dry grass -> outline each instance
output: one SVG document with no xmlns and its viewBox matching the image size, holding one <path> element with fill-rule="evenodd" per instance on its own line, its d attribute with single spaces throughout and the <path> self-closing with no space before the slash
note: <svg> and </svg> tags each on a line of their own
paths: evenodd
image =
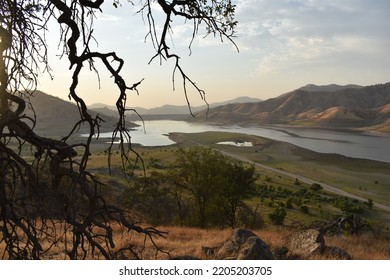
<svg viewBox="0 0 390 280">
<path fill-rule="evenodd" d="M 354 260 L 390 260 L 390 240 L 387 238 L 378 240 L 374 239 L 370 236 L 359 236 L 361 237 L 353 236 L 348 237 L 326 237 L 325 239 L 327 246 L 334 246 L 342 248 L 350 254 Z"/>
<path fill-rule="evenodd" d="M 113 226 L 116 233 L 116 249 L 131 244 L 135 245 L 142 259 L 146 260 L 161 259 L 168 259 L 176 257 L 189 255 L 204 259 L 208 259 L 202 252 L 202 247 L 206 247 L 215 248 L 221 246 L 225 240 L 227 240 L 232 233 L 232 229 L 205 229 L 181 227 L 158 227 L 159 230 L 167 232 L 166 238 L 159 238 L 154 240 L 156 244 L 161 251 L 157 250 L 153 243 L 147 238 L 140 234 L 124 231 L 118 226 Z M 365 236 L 337 237 L 325 236 L 325 242 L 327 246 L 334 246 L 339 247 L 345 250 L 351 255 L 353 259 L 362 260 L 390 260 L 390 243 L 388 238 L 380 239 L 374 239 L 370 236 Z M 286 228 L 270 228 L 268 229 L 252 231 L 268 244 L 272 250 L 286 245 L 287 236 L 292 232 Z M 66 236 L 62 236 L 56 246 L 52 247 L 49 254 L 44 256 L 47 259 L 67 259 L 66 250 L 64 243 Z M 311 259 L 330 259 L 326 256 L 319 255 L 311 257 Z M 0 252 L 4 253 L 4 244 L 0 244 Z M 43 242 L 44 247 L 49 246 L 48 242 Z M 92 258 L 99 258 L 99 255 Z"/>
<path fill-rule="evenodd" d="M 150 242 L 146 242 L 146 247 L 143 253 L 143 259 L 168 259 L 170 254 L 171 257 L 190 255 L 203 259 L 208 258 L 202 254 L 202 247 L 219 247 L 232 233 L 232 229 L 207 229 L 172 227 L 159 227 L 159 229 L 168 232 L 167 237 L 155 240 L 159 248 L 169 253 L 168 255 L 160 253 L 156 253 L 156 250 Z M 353 259 L 364 260 L 390 260 L 390 243 L 388 239 L 377 240 L 369 236 L 334 237 L 326 236 L 325 239 L 326 246 L 334 246 L 339 247 L 345 250 L 351 255 Z M 264 230 L 257 230 L 253 232 L 267 243 L 273 249 L 286 245 L 287 236 L 292 232 L 285 228 L 272 228 Z M 144 239 L 137 237 L 133 237 L 131 241 L 142 247 Z M 329 259 L 329 257 L 323 256 L 314 256 L 310 259 Z M 121 240 L 121 244 L 125 245 L 128 239 Z"/>
</svg>

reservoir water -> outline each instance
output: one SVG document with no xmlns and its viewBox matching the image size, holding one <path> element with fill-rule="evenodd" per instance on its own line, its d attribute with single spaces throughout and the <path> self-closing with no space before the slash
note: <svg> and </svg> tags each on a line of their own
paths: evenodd
<svg viewBox="0 0 390 280">
<path fill-rule="evenodd" d="M 381 161 L 390 162 L 390 137 L 328 130 L 287 127 L 266 126 L 258 127 L 217 126 L 179 121 L 163 120 L 145 121 L 144 127 L 141 122 L 135 122 L 140 126 L 131 132 L 132 139 L 132 143 L 137 143 L 146 146 L 164 146 L 174 144 L 167 136 L 168 133 L 175 132 L 192 133 L 210 131 L 221 131 L 242 133 L 259 136 L 275 140 L 287 142 L 304 148 L 323 153 L 334 153 L 356 158 L 361 158 Z M 111 137 L 111 133 L 101 133 L 100 138 Z"/>
</svg>

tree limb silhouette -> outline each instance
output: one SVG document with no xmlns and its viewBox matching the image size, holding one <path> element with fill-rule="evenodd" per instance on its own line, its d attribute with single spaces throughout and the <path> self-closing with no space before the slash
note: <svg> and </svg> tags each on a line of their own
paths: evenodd
<svg viewBox="0 0 390 280">
<path fill-rule="evenodd" d="M 0 258 L 17 259 L 43 259 L 59 242 L 64 242 L 66 250 L 64 258 L 74 259 L 101 258 L 111 259 L 120 256 L 125 250 L 136 259 L 140 257 L 131 244 L 117 250 L 113 233 L 113 224 L 119 224 L 123 229 L 143 235 L 154 243 L 155 238 L 164 237 L 166 233 L 152 227 L 142 227 L 132 220 L 129 211 L 107 202 L 99 188 L 103 184 L 86 168 L 91 156 L 91 144 L 95 136 L 99 136 L 102 119 L 98 116 L 92 116 L 83 98 L 78 92 L 80 75 L 85 67 L 96 72 L 95 63 L 101 63 L 113 78 L 117 91 L 116 107 L 118 112 L 118 120 L 113 130 L 111 143 L 108 148 L 109 167 L 115 141 L 118 137 L 123 169 L 134 163 L 129 159 L 129 153 L 133 152 L 138 160 L 143 160 L 131 146 L 131 136 L 126 123 L 127 95 L 129 91 L 137 91 L 143 80 L 128 84 L 121 74 L 125 61 L 113 51 L 105 53 L 93 51 L 90 44 L 93 34 L 95 12 L 100 11 L 104 0 L 0 0 L 0 193 L 0 243 L 6 249 Z M 68 97 L 77 104 L 80 119 L 73 127 L 67 136 L 61 139 L 55 139 L 38 135 L 34 131 L 36 118 L 27 116 L 26 109 L 32 107 L 29 100 L 36 89 L 41 71 L 51 76 L 45 32 L 50 19 L 56 19 L 61 28 L 62 55 L 68 58 L 72 77 Z M 173 15 L 193 21 L 193 40 L 201 23 L 205 23 L 208 34 L 213 33 L 232 40 L 234 28 L 234 7 L 229 0 L 163 1 L 144 0 L 140 12 L 146 11 L 150 28 L 149 35 L 156 50 L 156 54 L 151 61 L 157 57 L 175 60 L 173 76 L 177 70 L 182 77 L 185 96 L 190 106 L 187 94 L 187 83 L 191 84 L 205 100 L 205 93 L 186 74 L 180 64 L 179 56 L 171 52 L 166 40 Z M 160 37 L 158 37 L 152 9 L 153 2 L 158 4 L 166 15 L 165 23 Z M 86 125 L 89 132 L 85 142 L 70 144 L 70 136 L 77 132 L 81 125 Z M 119 0 L 113 0 L 114 7 L 119 4 Z"/>
</svg>

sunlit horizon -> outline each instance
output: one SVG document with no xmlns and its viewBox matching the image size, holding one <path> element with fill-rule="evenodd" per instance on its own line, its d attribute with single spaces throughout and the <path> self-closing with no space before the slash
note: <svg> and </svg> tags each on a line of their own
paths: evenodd
<svg viewBox="0 0 390 280">
<path fill-rule="evenodd" d="M 206 102 L 211 103 L 220 102 L 244 96 L 266 100 L 309 84 L 323 85 L 332 84 L 346 85 L 353 84 L 365 86 L 389 82 L 390 72 L 390 59 L 388 52 L 390 45 L 388 13 L 390 15 L 390 2 L 353 0 L 347 1 L 285 1 L 237 0 L 236 14 L 238 23 L 235 41 L 239 49 L 239 53 L 231 42 L 212 37 L 202 38 L 205 33 L 202 29 L 189 51 L 188 44 L 192 34 L 190 24 L 173 21 L 172 26 L 172 39 L 174 49 L 181 57 L 181 63 L 188 76 L 206 93 Z M 148 65 L 155 52 L 149 39 L 144 40 L 149 28 L 139 14 L 135 14 L 137 7 L 125 3 L 117 9 L 113 8 L 111 3 L 104 3 L 103 13 L 97 16 L 94 32 L 97 42 L 96 49 L 103 52 L 114 51 L 126 61 L 122 74 L 129 85 L 144 80 L 139 87 L 139 95 L 135 92 L 128 92 L 128 106 L 149 108 L 158 107 L 166 104 L 179 105 L 187 105 L 180 75 L 175 76 L 175 90 L 173 90 L 172 74 L 174 66 L 172 61 L 163 61 L 161 65 L 157 60 Z M 39 81 L 38 89 L 46 93 L 67 100 L 68 92 L 71 81 L 71 73 L 66 56 L 59 60 L 61 49 L 57 49 L 59 30 L 57 23 L 53 22 L 47 35 L 49 46 L 49 61 L 54 79 L 43 73 Z M 95 72 L 90 72 L 86 65 L 83 70 L 77 92 L 87 104 L 100 103 L 114 106 L 118 93 L 108 73 L 98 64 L 100 82 Z M 198 93 L 188 85 L 188 97 L 192 106 L 205 104 Z"/>
</svg>

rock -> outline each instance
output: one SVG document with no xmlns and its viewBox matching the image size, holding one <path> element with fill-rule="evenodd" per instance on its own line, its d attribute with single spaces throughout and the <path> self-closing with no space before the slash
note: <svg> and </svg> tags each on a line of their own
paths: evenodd
<svg viewBox="0 0 390 280">
<path fill-rule="evenodd" d="M 288 259 L 287 253 L 288 255 L 289 249 L 286 247 L 278 247 L 273 250 L 273 254 L 276 259 L 279 260 L 283 260 Z"/>
<path fill-rule="evenodd" d="M 330 247 L 326 246 L 323 253 L 325 255 L 329 258 L 331 259 L 344 260 L 352 260 L 352 257 L 349 255 L 350 254 L 343 249 L 338 247 Z"/>
<path fill-rule="evenodd" d="M 236 244 L 241 244 L 245 243 L 246 240 L 250 237 L 256 236 L 254 233 L 248 230 L 242 229 L 235 229 L 231 237 L 230 236 L 230 240 Z"/>
<path fill-rule="evenodd" d="M 274 259 L 274 258 L 270 249 L 268 245 L 258 237 L 256 236 L 252 236 L 247 239 L 245 243 L 241 246 L 236 259 L 239 260 L 267 260 Z"/>
<path fill-rule="evenodd" d="M 203 247 L 201 248 L 202 250 L 202 256 L 205 256 L 207 258 L 211 258 L 215 253 L 215 248 L 207 247 Z"/>
<path fill-rule="evenodd" d="M 218 251 L 216 255 L 216 259 L 235 259 L 235 257 L 234 256 L 239 247 L 232 241 L 231 240 L 227 240 Z"/>
<path fill-rule="evenodd" d="M 231 237 L 223 244 L 216 254 L 216 259 L 226 259 L 249 260 L 273 260 L 274 258 L 269 246 L 252 232 L 248 230 L 240 229 L 236 229 L 233 233 Z"/>
<path fill-rule="evenodd" d="M 324 239 L 322 235 L 318 230 L 312 229 L 308 229 L 292 234 L 289 238 L 288 242 L 288 246 L 291 252 L 305 258 L 313 254 L 322 253 L 325 247 L 325 243 Z"/>
<path fill-rule="evenodd" d="M 172 260 L 200 260 L 200 259 L 194 256 L 188 255 L 183 255 L 181 256 L 177 256 L 170 259 Z"/>
</svg>

